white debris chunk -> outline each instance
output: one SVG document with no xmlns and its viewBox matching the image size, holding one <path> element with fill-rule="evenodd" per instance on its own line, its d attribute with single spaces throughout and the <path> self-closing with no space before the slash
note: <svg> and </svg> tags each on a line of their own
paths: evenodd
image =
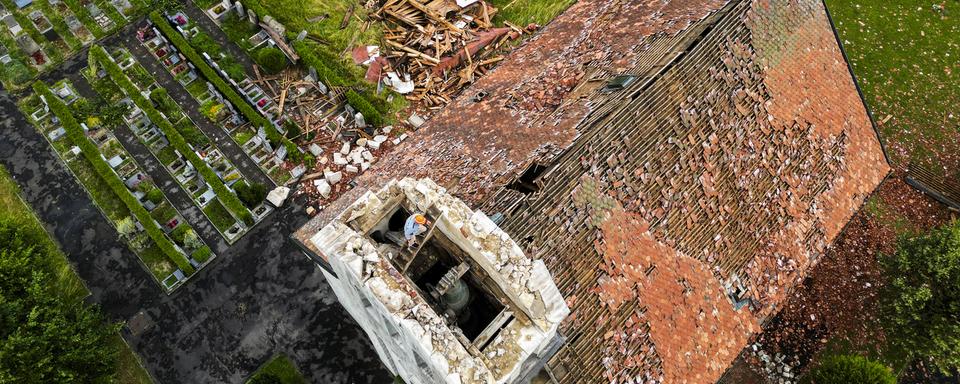
<svg viewBox="0 0 960 384">
<path fill-rule="evenodd" d="M 324 173 L 324 177 L 328 182 L 329 184 L 334 185 L 338 183 L 342 178 L 342 173 L 338 171 L 339 172 L 334 172 L 328 169 L 325 169 L 323 173 Z"/>
<path fill-rule="evenodd" d="M 325 198 L 329 198 L 331 194 L 331 187 L 325 179 L 318 179 L 314 181 L 314 185 L 317 189 L 320 194 Z"/>
</svg>

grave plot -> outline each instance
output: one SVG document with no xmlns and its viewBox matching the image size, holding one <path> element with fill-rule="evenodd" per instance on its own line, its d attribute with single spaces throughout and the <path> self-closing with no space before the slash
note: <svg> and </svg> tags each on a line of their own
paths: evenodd
<svg viewBox="0 0 960 384">
<path fill-rule="evenodd" d="M 116 109 L 106 108 L 94 101 L 81 98 L 69 82 L 61 81 L 51 88 L 39 82 L 34 85 L 35 93 L 21 100 L 19 106 L 34 124 L 35 128 L 45 137 L 62 161 L 87 191 L 94 202 L 154 278 L 168 293 L 182 285 L 197 270 L 205 266 L 216 256 L 209 247 L 113 134 L 113 130 L 127 123 L 115 114 Z"/>
<path fill-rule="evenodd" d="M 247 180 L 207 136 L 183 112 L 180 107 L 155 80 L 126 50 L 118 49 L 109 54 L 103 47 L 94 46 L 90 52 L 91 68 L 84 73 L 96 91 L 107 99 L 130 105 L 130 109 L 124 117 L 137 137 L 160 162 L 229 243 L 233 243 L 274 210 L 264 203 L 266 192 Z"/>
<path fill-rule="evenodd" d="M 146 8 L 148 0 L 60 0 L 28 1 L 0 0 L 0 65 L 0 80 L 8 90 L 21 90 L 39 73 L 52 69 L 93 41 L 116 31 L 142 13 Z"/>
<path fill-rule="evenodd" d="M 280 146 L 268 139 L 268 132 L 266 128 L 258 129 L 252 121 L 275 127 L 277 123 L 258 115 L 253 116 L 254 120 L 247 118 L 241 111 L 251 106 L 242 104 L 238 108 L 234 101 L 242 102 L 235 92 L 226 97 L 219 89 L 224 89 L 224 80 L 236 84 L 230 76 L 209 81 L 207 76 L 199 74 L 196 66 L 164 36 L 158 28 L 148 26 L 138 31 L 138 38 L 142 44 L 185 89 L 198 102 L 201 114 L 226 132 L 231 138 L 258 166 L 275 184 L 281 185 L 303 173 L 304 167 L 302 163 L 313 164 L 313 156 L 305 153 L 295 146 Z M 208 41 L 208 51 L 218 46 L 195 27 L 190 27 L 188 34 L 193 36 L 192 41 Z M 249 102 L 256 106 L 259 99 L 252 99 L 246 95 Z M 222 52 L 218 51 L 212 55 L 218 57 L 226 57 Z M 203 52 L 204 60 L 212 56 L 207 52 Z M 209 66 L 204 74 L 215 73 Z M 238 84 L 243 84 L 249 82 L 245 79 Z M 186 25 L 186 19 L 178 19 Z M 218 65 L 217 62 L 210 60 L 211 64 Z M 258 106 L 263 111 L 266 106 Z M 214 86 L 220 82 L 221 87 Z"/>
</svg>

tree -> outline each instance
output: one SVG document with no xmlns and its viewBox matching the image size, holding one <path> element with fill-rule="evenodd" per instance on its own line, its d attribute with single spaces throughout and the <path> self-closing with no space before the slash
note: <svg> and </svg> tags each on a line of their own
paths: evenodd
<svg viewBox="0 0 960 384">
<path fill-rule="evenodd" d="M 256 54 L 256 61 L 268 74 L 275 74 L 280 72 L 286 68 L 288 64 L 287 58 L 280 49 L 273 47 L 265 47 L 258 50 Z"/>
<path fill-rule="evenodd" d="M 285 121 L 284 126 L 286 131 L 285 135 L 287 138 L 292 140 L 297 138 L 302 135 L 302 131 L 300 127 L 295 123 L 291 121 Z"/>
<path fill-rule="evenodd" d="M 910 238 L 905 237 L 898 240 L 896 251 L 891 255 L 881 255 L 881 264 L 890 281 L 881 293 L 882 313 L 887 337 L 893 345 L 916 356 L 929 358 L 940 370 L 947 372 L 960 366 L 960 322 L 957 317 L 960 312 L 960 222 L 956 221 L 948 225 L 934 229 L 927 234 Z"/>
<path fill-rule="evenodd" d="M 266 186 L 260 183 L 253 183 L 251 186 L 243 183 L 238 183 L 233 187 L 239 199 L 249 208 L 255 207 L 263 201 L 268 193 Z"/>
<path fill-rule="evenodd" d="M 124 117 L 129 111 L 129 105 L 121 103 L 111 103 L 99 97 L 92 100 L 81 99 L 74 103 L 73 108 L 74 114 L 78 119 L 87 121 L 88 125 L 94 125 L 99 124 L 106 128 L 113 130 L 125 125 Z M 97 123 L 90 122 L 91 118 L 97 120 Z"/>
<path fill-rule="evenodd" d="M 117 351 L 110 342 L 119 329 L 119 324 L 105 324 L 105 319 L 96 307 L 88 306 L 82 302 L 68 302 L 54 291 L 55 284 L 49 259 L 54 256 L 46 249 L 36 248 L 38 234 L 27 233 L 13 222 L 0 218 L 0 382 L 33 383 L 65 382 L 88 383 L 114 382 L 116 374 Z"/>
<path fill-rule="evenodd" d="M 153 90 L 150 94 L 150 100 L 154 102 L 154 103 L 160 111 L 168 115 L 173 111 L 176 111 L 178 107 L 176 103 L 169 95 L 168 91 L 163 88 L 158 88 Z"/>
<path fill-rule="evenodd" d="M 107 103 L 105 102 L 99 106 L 99 117 L 106 128 L 113 130 L 123 126 L 126 124 L 124 118 L 129 111 L 129 105 L 122 103 Z"/>
<path fill-rule="evenodd" d="M 879 363 L 857 355 L 831 355 L 825 357 L 804 376 L 801 382 L 807 384 L 896 384 L 896 379 L 890 369 Z"/>
</svg>

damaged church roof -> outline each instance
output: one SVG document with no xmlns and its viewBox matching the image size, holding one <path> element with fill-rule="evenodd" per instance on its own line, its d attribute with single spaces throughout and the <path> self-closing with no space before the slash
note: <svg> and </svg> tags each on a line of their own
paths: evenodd
<svg viewBox="0 0 960 384">
<path fill-rule="evenodd" d="M 544 261 L 572 311 L 560 330 L 569 340 L 549 365 L 561 382 L 623 382 L 653 379 L 671 382 L 715 382 L 764 320 L 771 317 L 890 169 L 821 2 L 813 0 L 675 1 L 659 3 L 588 0 L 578 2 L 440 113 L 402 145 L 357 180 L 357 187 L 330 205 L 295 235 L 309 249 L 308 239 L 366 191 L 378 189 L 391 179 L 407 176 L 432 178 L 477 209 L 506 216 L 501 227 L 530 254 Z M 638 78 L 623 90 L 600 94 L 604 82 L 626 72 Z M 510 182 L 536 162 L 545 170 L 531 173 L 528 189 L 508 188 Z"/>
</svg>

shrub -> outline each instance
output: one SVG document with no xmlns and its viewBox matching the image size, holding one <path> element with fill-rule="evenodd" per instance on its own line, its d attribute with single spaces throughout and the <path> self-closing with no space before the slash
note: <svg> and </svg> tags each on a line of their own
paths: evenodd
<svg viewBox="0 0 960 384">
<path fill-rule="evenodd" d="M 182 254 L 178 251 L 151 217 L 149 213 L 131 193 L 102 157 L 97 147 L 87 138 L 80 125 L 70 113 L 68 108 L 44 83 L 37 81 L 34 85 L 34 90 L 45 97 L 52 112 L 59 118 L 71 141 L 80 148 L 83 155 L 90 162 L 97 173 L 111 189 L 124 203 L 130 211 L 144 227 L 149 236 L 167 256 L 187 274 L 193 273 L 194 269 Z M 106 55 L 106 51 L 100 48 L 99 53 Z M 119 66 L 115 66 L 118 71 Z"/>
<path fill-rule="evenodd" d="M 346 94 L 347 102 L 355 109 L 362 114 L 367 124 L 375 126 L 381 126 L 385 123 L 383 117 L 377 109 L 366 99 L 359 94 L 352 90 L 348 90 Z"/>
<path fill-rule="evenodd" d="M 253 183 L 251 186 L 244 183 L 238 183 L 233 187 L 241 201 L 249 208 L 253 208 L 260 204 L 265 198 L 268 193 L 266 186 L 260 183 Z"/>
<path fill-rule="evenodd" d="M 151 0 L 149 8 L 154 9 L 170 11 L 175 11 L 183 8 L 184 4 L 180 1 L 176 0 Z"/>
<path fill-rule="evenodd" d="M 265 47 L 258 50 L 255 55 L 255 59 L 258 65 L 259 65 L 269 74 L 275 74 L 280 72 L 288 66 L 288 60 L 281 50 L 275 47 Z"/>
<path fill-rule="evenodd" d="M 215 122 L 219 120 L 220 115 L 224 110 L 224 104 L 217 102 L 213 100 L 209 100 L 201 106 L 201 113 L 209 120 Z"/>
<path fill-rule="evenodd" d="M 146 193 L 146 197 L 147 199 L 155 204 L 160 204 L 163 200 L 164 196 L 160 188 L 154 188 L 152 189 Z"/>
<path fill-rule="evenodd" d="M 185 246 L 191 249 L 198 249 L 204 246 L 204 244 L 200 238 L 196 231 L 191 228 L 185 232 L 183 241 Z"/>
<path fill-rule="evenodd" d="M 131 217 L 126 217 L 120 220 L 115 223 L 117 230 L 120 235 L 124 237 L 128 237 L 133 234 L 136 230 L 135 223 Z"/>
<path fill-rule="evenodd" d="M 927 234 L 911 238 L 902 238 L 898 240 L 896 251 L 891 255 L 882 255 L 881 264 L 890 281 L 881 294 L 882 311 L 888 338 L 896 346 L 915 355 L 929 358 L 942 371 L 947 372 L 960 366 L 960 324 L 957 320 L 957 315 L 960 311 L 960 234 L 960 221 L 955 221 L 947 225 L 932 230 Z"/>
<path fill-rule="evenodd" d="M 181 223 L 170 233 L 170 237 L 178 243 L 184 245 L 185 243 L 185 234 L 192 229 L 186 223 Z"/>
<path fill-rule="evenodd" d="M 103 47 L 95 45 L 90 48 L 90 55 L 95 56 L 109 74 L 126 92 L 143 111 L 152 122 L 157 125 L 174 147 L 195 167 L 200 174 L 210 185 L 224 205 L 243 220 L 253 220 L 252 215 L 242 204 L 236 196 L 224 185 L 210 168 L 194 151 L 190 150 L 183 136 L 174 128 L 170 122 L 163 118 L 147 99 L 142 96 L 131 81 L 122 72 L 117 64 L 111 61 Z M 158 12 L 153 12 L 151 16 L 155 15 L 159 16 Z"/>
<path fill-rule="evenodd" d="M 890 369 L 879 363 L 857 355 L 832 355 L 825 357 L 804 376 L 802 382 L 806 384 L 896 384 L 896 379 Z"/>
</svg>

